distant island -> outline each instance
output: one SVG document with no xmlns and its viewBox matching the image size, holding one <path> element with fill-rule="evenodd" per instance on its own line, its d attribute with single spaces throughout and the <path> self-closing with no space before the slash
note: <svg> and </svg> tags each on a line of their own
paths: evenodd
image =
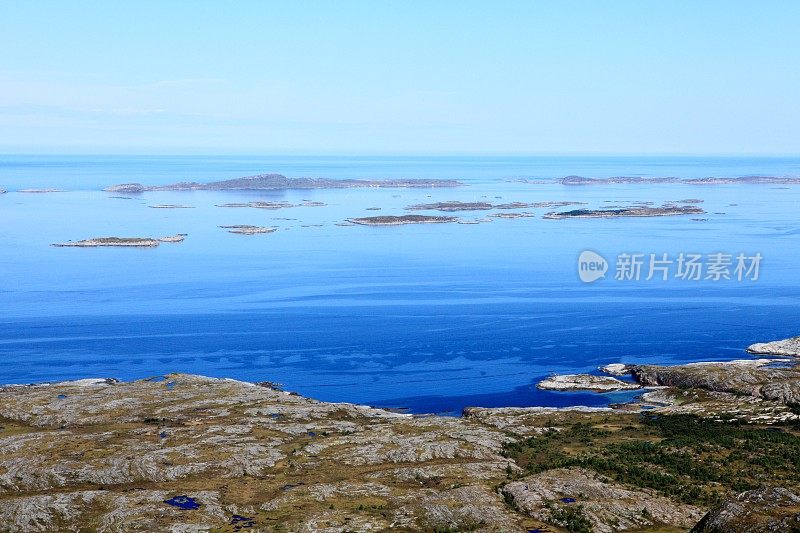
<svg viewBox="0 0 800 533">
<path fill-rule="evenodd" d="M 326 204 L 322 202 L 306 200 L 299 204 L 292 204 L 286 201 L 274 202 L 257 201 L 249 202 L 230 203 L 222 204 L 217 204 L 216 207 L 235 208 L 247 208 L 270 209 L 276 209 L 296 207 L 316 207 L 325 206 Z"/>
<path fill-rule="evenodd" d="M 277 231 L 278 227 L 265 227 L 250 225 L 221 225 L 220 228 L 228 230 L 228 232 L 233 234 L 250 235 L 272 233 Z"/>
<path fill-rule="evenodd" d="M 495 218 L 506 219 L 527 218 L 531 218 L 536 216 L 535 214 L 526 212 L 505 212 L 503 213 L 497 213 L 489 215 L 490 217 Z"/>
<path fill-rule="evenodd" d="M 672 204 L 665 204 L 664 206 L 656 207 L 641 206 L 609 209 L 579 209 L 562 212 L 554 212 L 546 213 L 542 218 L 549 219 L 582 218 L 606 218 L 629 217 L 646 217 L 671 216 L 697 214 L 705 214 L 704 210 L 698 207 L 692 206 L 679 206 Z"/>
<path fill-rule="evenodd" d="M 235 190 L 273 190 L 296 189 L 326 189 L 349 188 L 422 188 L 455 187 L 462 186 L 461 182 L 454 180 L 424 179 L 401 179 L 379 180 L 308 178 L 289 178 L 280 174 L 262 174 L 258 175 L 206 183 L 192 182 L 182 182 L 168 185 L 148 186 L 137 183 L 129 183 L 116 185 L 102 189 L 107 192 L 122 193 L 139 193 L 148 191 Z"/>
<path fill-rule="evenodd" d="M 182 242 L 185 238 L 185 234 L 177 234 L 177 235 L 158 238 L 146 237 L 99 237 L 75 241 L 69 241 L 61 243 L 55 243 L 51 246 L 60 247 L 129 247 L 150 248 L 159 246 L 162 243 L 173 243 Z"/>
<path fill-rule="evenodd" d="M 783 185 L 800 184 L 800 177 L 749 176 L 737 177 L 717 177 L 693 178 L 625 176 L 606 178 L 592 178 L 572 175 L 561 179 L 560 183 L 564 185 L 592 185 L 615 184 L 679 184 L 702 185 L 749 184 L 776 184 Z"/>
<path fill-rule="evenodd" d="M 495 204 L 483 201 L 473 202 L 451 201 L 410 205 L 405 209 L 414 211 L 423 210 L 434 210 L 448 212 L 464 211 L 487 210 L 498 209 L 503 210 L 533 208 L 537 208 L 556 207 L 572 205 L 580 205 L 585 202 L 558 201 L 550 202 L 538 202 L 530 203 L 518 201 L 514 202 Z"/>
<path fill-rule="evenodd" d="M 400 216 L 382 216 L 364 217 L 347 219 L 346 221 L 354 224 L 378 226 L 413 224 L 428 223 L 444 223 L 457 222 L 459 218 L 450 216 L 403 215 L 402 215 Z"/>
</svg>

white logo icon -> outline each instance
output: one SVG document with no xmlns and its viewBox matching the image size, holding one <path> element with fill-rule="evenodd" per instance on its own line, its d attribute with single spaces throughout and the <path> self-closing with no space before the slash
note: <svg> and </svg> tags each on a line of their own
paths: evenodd
<svg viewBox="0 0 800 533">
<path fill-rule="evenodd" d="M 588 250 L 584 250 L 580 255 L 578 259 L 578 273 L 581 281 L 585 283 L 591 283 L 604 277 L 609 268 L 608 263 L 604 257 L 595 252 Z"/>
</svg>

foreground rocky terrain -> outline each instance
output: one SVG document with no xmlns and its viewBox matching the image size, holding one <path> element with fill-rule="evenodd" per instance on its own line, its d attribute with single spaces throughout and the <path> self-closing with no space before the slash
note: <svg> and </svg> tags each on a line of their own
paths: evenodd
<svg viewBox="0 0 800 533">
<path fill-rule="evenodd" d="M 125 384 L 108 378 L 51 384 L 0 387 L 0 531 L 589 531 L 604 532 L 623 531 L 789 531 L 800 521 L 800 417 L 788 394 L 765 394 L 761 378 L 780 384 L 779 390 L 793 390 L 798 380 L 793 368 L 775 368 L 766 364 L 730 365 L 721 375 L 715 365 L 685 365 L 681 367 L 623 367 L 641 380 L 660 383 L 637 403 L 612 408 L 471 408 L 462 417 L 414 416 L 357 405 L 318 402 L 263 385 L 179 373 Z"/>
<path fill-rule="evenodd" d="M 0 523 L 5 531 L 76 531 L 82 529 L 106 531 L 206 531 L 213 528 L 232 530 L 245 519 L 254 529 L 294 531 L 399 530 L 476 527 L 481 524 L 508 530 L 524 530 L 523 518 L 512 511 L 495 489 L 514 462 L 499 455 L 507 436 L 503 432 L 475 421 L 452 418 L 418 418 L 355 405 L 322 403 L 250 383 L 174 374 L 157 380 L 120 383 L 108 380 L 91 380 L 45 386 L 5 387 L 0 394 Z M 198 506 L 187 510 L 164 502 L 182 495 Z"/>
</svg>

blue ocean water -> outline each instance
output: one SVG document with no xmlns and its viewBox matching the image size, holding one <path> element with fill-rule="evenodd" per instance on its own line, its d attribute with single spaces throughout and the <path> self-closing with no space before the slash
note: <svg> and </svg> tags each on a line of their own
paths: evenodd
<svg viewBox="0 0 800 533">
<path fill-rule="evenodd" d="M 653 185 L 562 186 L 553 180 L 571 174 L 600 177 L 627 175 L 692 177 L 762 175 L 799 176 L 800 158 L 529 157 L 494 158 L 17 156 L 0 157 L 0 206 L 0 383 L 34 382 L 100 376 L 133 379 L 177 371 L 283 383 L 286 388 L 318 399 L 408 408 L 415 412 L 458 412 L 465 406 L 605 404 L 631 396 L 538 392 L 534 383 L 551 373 L 594 371 L 598 365 L 617 361 L 664 363 L 741 358 L 747 344 L 800 333 L 798 186 L 730 185 L 719 186 Z M 660 202 L 699 198 L 707 214 L 695 217 L 553 220 L 540 218 L 548 209 L 530 209 L 536 217 L 493 220 L 487 223 L 376 227 L 336 225 L 349 217 L 401 213 L 408 204 L 449 200 L 506 202 L 581 201 L 591 208 L 639 202 Z M 577 274 L 577 255 L 589 248 L 612 260 L 621 253 L 762 254 L 758 281 L 615 281 L 612 272 L 594 284 L 581 283 Z M 456 189 L 368 189 L 256 192 L 152 192 L 125 198 L 99 190 L 110 184 L 135 181 L 151 184 L 232 178 L 262 172 L 334 178 L 458 178 L 467 185 Z M 150 249 L 75 249 L 50 247 L 51 243 L 97 236 L 159 236 L 187 232 L 186 241 Z M 221 208 L 216 205 L 250 200 L 321 201 L 327 205 L 270 210 Z M 277 225 L 277 233 L 253 236 L 230 235 L 217 226 L 230 224 Z M 41 194 L 14 192 L 26 188 L 59 188 L 68 192 Z M 154 204 L 189 204 L 195 209 L 150 209 Z M 486 216 L 480 212 L 458 214 L 468 220 Z M 524 178 L 554 181 L 542 184 L 523 183 Z"/>
</svg>

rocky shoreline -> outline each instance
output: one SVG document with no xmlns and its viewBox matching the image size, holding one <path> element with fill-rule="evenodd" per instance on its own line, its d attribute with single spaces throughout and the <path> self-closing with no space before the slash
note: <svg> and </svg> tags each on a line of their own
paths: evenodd
<svg viewBox="0 0 800 533">
<path fill-rule="evenodd" d="M 351 404 L 319 402 L 276 389 L 275 385 L 175 374 L 127 383 L 107 378 L 0 388 L 0 531 L 202 531 L 247 529 L 257 531 L 499 531 L 558 531 L 577 522 L 596 532 L 685 530 L 693 526 L 695 531 L 766 531 L 797 519 L 798 488 L 790 471 L 773 473 L 789 485 L 738 494 L 710 483 L 693 503 L 691 494 L 676 493 L 672 482 L 648 486 L 646 479 L 611 471 L 593 455 L 617 453 L 615 433 L 647 443 L 663 440 L 658 433 L 696 418 L 706 420 L 704 427 L 722 435 L 738 430 L 744 439 L 769 435 L 758 427 L 774 428 L 784 445 L 800 446 L 800 428 L 793 396 L 765 393 L 769 390 L 793 390 L 800 381 L 795 360 L 762 359 L 665 367 L 616 363 L 605 367 L 611 374 L 631 374 L 642 385 L 657 386 L 632 403 L 612 408 L 469 408 L 462 417 L 416 416 Z M 603 391 L 628 383 L 613 377 L 576 375 L 550 383 L 571 383 Z M 717 507 L 708 504 L 711 493 L 726 498 Z M 730 423 L 737 416 L 748 424 L 741 429 Z M 540 454 L 556 454 L 537 467 Z M 702 455 L 707 445 L 688 449 Z M 743 504 L 748 513 L 730 512 Z"/>
</svg>

